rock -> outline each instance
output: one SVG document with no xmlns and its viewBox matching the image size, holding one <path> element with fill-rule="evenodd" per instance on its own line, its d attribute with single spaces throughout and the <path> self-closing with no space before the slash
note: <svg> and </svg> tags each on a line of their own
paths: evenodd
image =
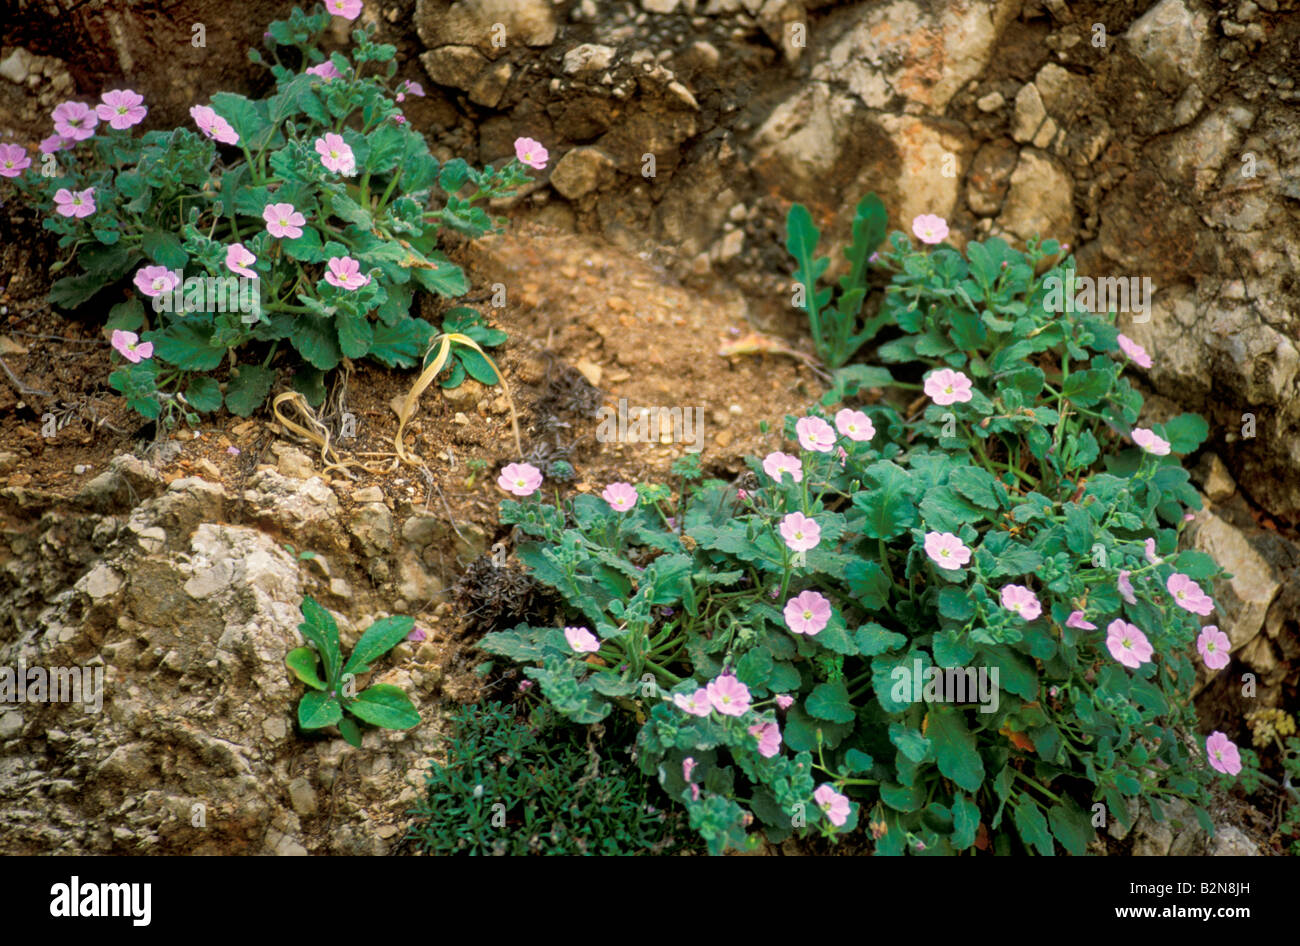
<svg viewBox="0 0 1300 946">
<path fill-rule="evenodd" d="M 498 51 L 503 47 L 493 46 L 493 39 L 504 40 L 505 48 L 521 43 L 527 46 L 547 46 L 557 37 L 558 25 L 554 5 L 546 0 L 457 0 L 449 3 L 445 0 L 417 0 L 414 19 L 419 37 L 429 48 L 447 45 L 474 46 L 487 52 Z M 504 29 L 493 29 L 498 24 Z"/>
<path fill-rule="evenodd" d="M 869 109 L 887 108 L 894 96 L 900 96 L 926 114 L 941 115 L 956 92 L 981 73 L 992 57 L 1000 32 L 1020 8 L 1018 3 L 1001 0 L 988 4 L 966 2 L 925 6 L 909 0 L 898 0 L 882 4 L 863 4 L 854 11 L 851 27 L 837 40 L 818 52 L 810 73 L 813 81 L 845 87 Z"/>
<path fill-rule="evenodd" d="M 576 77 L 582 77 L 608 69 L 614 61 L 616 51 L 613 47 L 591 43 L 584 43 L 566 52 L 563 58 L 563 69 L 566 74 Z"/>
<path fill-rule="evenodd" d="M 113 596 L 123 587 L 123 577 L 105 563 L 99 562 L 74 586 L 96 601 Z"/>
<path fill-rule="evenodd" d="M 994 216 L 1001 210 L 1012 174 L 1018 164 L 1019 156 L 1017 149 L 1004 139 L 983 144 L 974 157 L 967 177 L 967 203 L 976 215 L 985 217 Z"/>
<path fill-rule="evenodd" d="M 993 91 L 977 99 L 976 104 L 977 108 L 982 112 L 987 113 L 992 113 L 1001 109 L 1005 104 L 1005 98 L 999 91 Z"/>
<path fill-rule="evenodd" d="M 292 807 L 297 814 L 303 817 L 310 817 L 315 815 L 317 811 L 317 800 L 315 792 L 307 778 L 300 776 L 289 783 L 289 791 Z"/>
<path fill-rule="evenodd" d="M 998 226 L 1021 239 L 1033 237 L 1053 238 L 1069 243 L 1073 238 L 1073 182 L 1061 166 L 1049 156 L 1032 149 L 1024 149 L 1012 174 L 1005 202 L 997 222 Z"/>
<path fill-rule="evenodd" d="M 1281 589 L 1280 577 L 1268 559 L 1254 546 L 1246 533 L 1231 524 L 1214 511 L 1205 511 L 1189 526 L 1193 547 L 1207 553 L 1233 577 L 1217 582 L 1210 593 L 1215 602 L 1219 627 L 1228 635 L 1234 652 L 1250 643 L 1261 632 L 1270 605 Z"/>
<path fill-rule="evenodd" d="M 40 61 L 21 47 L 15 47 L 9 56 L 0 61 L 0 76 L 15 84 L 22 84 Z"/>
<path fill-rule="evenodd" d="M 1260 856 L 1261 852 L 1256 844 L 1240 829 L 1233 825 L 1216 826 L 1216 832 L 1210 843 L 1209 856 Z"/>
<path fill-rule="evenodd" d="M 351 495 L 351 500 L 356 503 L 381 503 L 385 502 L 385 496 L 383 491 L 377 484 L 354 491 Z"/>
<path fill-rule="evenodd" d="M 302 479 L 307 479 L 315 475 L 315 470 L 311 458 L 297 448 L 280 443 L 274 443 L 271 452 L 277 456 L 277 469 L 284 476 Z"/>
<path fill-rule="evenodd" d="M 18 454 L 10 451 L 0 451 L 0 476 L 7 475 L 13 472 L 18 466 L 21 460 Z"/>
<path fill-rule="evenodd" d="M 348 524 L 348 528 L 355 539 L 359 542 L 364 553 L 369 557 L 385 555 L 392 549 L 393 523 L 392 515 L 387 506 L 381 503 L 367 503 L 359 508 L 353 515 Z"/>
<path fill-rule="evenodd" d="M 680 0 L 641 0 L 642 7 L 646 12 L 658 14 L 670 14 L 676 11 Z"/>
<path fill-rule="evenodd" d="M 513 73 L 513 66 L 508 62 L 502 61 L 482 71 L 477 78 L 468 88 L 468 94 L 471 102 L 494 109 L 500 102 L 508 86 Z"/>
<path fill-rule="evenodd" d="M 1220 503 L 1230 498 L 1236 491 L 1236 487 L 1226 466 L 1216 453 L 1206 452 L 1193 471 L 1193 475 L 1201 485 L 1201 489 L 1212 502 Z"/>
<path fill-rule="evenodd" d="M 1170 91 L 1177 91 L 1192 82 L 1198 81 L 1204 75 L 1207 56 L 1205 47 L 1208 36 L 1208 17 L 1205 13 L 1191 10 L 1184 0 L 1161 0 L 1132 25 L 1123 37 L 1132 54 L 1148 68 L 1161 86 Z"/>
<path fill-rule="evenodd" d="M 420 60 L 430 78 L 438 84 L 464 90 L 469 88 L 488 64 L 487 58 L 473 46 L 447 45 L 425 52 L 420 56 Z"/>
<path fill-rule="evenodd" d="M 1012 127 L 1012 138 L 1021 143 L 1033 141 L 1043 126 L 1049 119 L 1039 91 L 1033 83 L 1026 83 L 1018 92 L 1015 101 L 1015 109 Z"/>
<path fill-rule="evenodd" d="M 615 164 L 612 157 L 596 147 L 583 146 L 569 150 L 555 165 L 550 181 L 557 191 L 566 198 L 572 200 L 585 196 L 600 187 L 603 182 L 611 178 Z"/>
</svg>

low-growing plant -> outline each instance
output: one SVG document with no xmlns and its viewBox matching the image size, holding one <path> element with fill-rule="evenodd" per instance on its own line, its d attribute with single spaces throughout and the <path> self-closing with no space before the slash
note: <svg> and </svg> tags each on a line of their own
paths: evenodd
<svg viewBox="0 0 1300 946">
<path fill-rule="evenodd" d="M 1245 792 L 1252 794 L 1266 784 L 1280 800 L 1282 815 L 1276 831 L 1278 838 L 1286 844 L 1287 853 L 1300 856 L 1300 738 L 1297 734 L 1297 717 L 1280 708 L 1264 708 L 1247 714 L 1246 719 L 1251 728 L 1253 745 L 1262 752 L 1275 748 L 1282 772 L 1281 782 L 1261 772 L 1261 760 L 1258 752 L 1243 748 L 1240 753 L 1241 770 L 1237 781 Z"/>
<path fill-rule="evenodd" d="M 463 707 L 451 716 L 444 761 L 430 763 L 424 798 L 411 813 L 414 819 L 407 837 L 422 852 L 437 854 L 491 855 L 621 855 L 678 853 L 698 846 L 679 812 L 672 811 L 655 782 L 619 756 L 634 735 L 626 723 L 597 739 L 591 728 L 568 725 L 543 708 L 534 712 L 532 723 L 519 719 L 512 708 L 497 702 Z"/>
<path fill-rule="evenodd" d="M 361 746 L 361 727 L 356 720 L 378 727 L 401 730 L 413 728 L 421 722 L 420 715 L 401 688 L 390 684 L 373 684 L 358 692 L 355 686 L 355 676 L 368 672 L 371 664 L 407 637 L 414 627 L 413 617 L 393 616 L 376 621 L 363 634 L 345 663 L 342 658 L 338 627 L 332 615 L 308 595 L 300 605 L 304 621 L 298 628 L 309 645 L 293 649 L 286 655 L 285 663 L 298 679 L 311 688 L 300 699 L 297 716 L 299 724 L 305 731 L 337 725 L 342 736 L 354 747 Z"/>
<path fill-rule="evenodd" d="M 1201 501 L 1176 455 L 1194 451 L 1208 433 L 1204 420 L 1188 413 L 1148 429 L 1136 426 L 1143 399 L 1122 374 L 1128 358 L 1149 365 L 1147 353 L 1099 314 L 1051 311 L 1049 288 L 1072 264 L 1054 241 L 1031 242 L 1023 254 L 997 239 L 971 243 L 964 254 L 941 244 L 932 221 L 916 232 L 934 248 L 918 249 L 896 232 L 877 260 L 890 277 L 880 311 L 897 336 L 877 350 L 908 382 L 868 365 L 889 383 L 886 401 L 849 406 L 839 385 L 803 418 L 787 417 L 783 434 L 800 449 L 747 460 L 755 487 L 702 478 L 697 458 L 674 468 L 682 488 L 622 483 L 551 506 L 540 501 L 541 473 L 527 464 L 507 465 L 497 482 L 520 499 L 502 502 L 501 517 L 526 535 L 516 552 L 535 578 L 562 594 L 573 615 L 565 628 L 522 625 L 485 636 L 483 649 L 518 660 L 552 706 L 575 722 L 594 723 L 617 711 L 644 720 L 638 739 L 639 764 L 679 800 L 712 852 L 757 844 L 757 826 L 772 842 L 811 829 L 833 838 L 864 824 L 878 854 L 984 851 L 1082 854 L 1108 817 L 1128 821 L 1128 799 L 1139 798 L 1159 820 L 1167 799 L 1186 798 L 1207 830 L 1207 761 L 1220 771 L 1239 772 L 1234 746 L 1216 732 L 1202 751 L 1195 741 L 1193 641 L 1210 669 L 1226 665 L 1227 636 L 1199 621 L 1214 605 L 1198 584 L 1222 574 L 1207 554 L 1178 548 L 1181 530 Z"/>
<path fill-rule="evenodd" d="M 295 7 L 289 19 L 269 24 L 263 51 L 250 50 L 250 59 L 268 67 L 275 80 L 273 93 L 260 100 L 222 91 L 189 111 L 197 127 L 134 133 L 148 111 L 141 96 L 130 90 L 110 90 L 96 108 L 69 101 L 54 109 L 55 134 L 42 143 L 39 169 L 18 146 L 4 146 L 0 171 L 36 204 L 67 255 L 53 266 L 55 272 L 74 262 L 82 271 L 54 282 L 50 302 L 74 309 L 132 273 L 137 294 L 111 307 L 108 321 L 118 366 L 108 380 L 134 410 L 148 418 L 196 420 L 221 406 L 246 417 L 266 401 L 282 365 L 293 369 L 293 386 L 315 407 L 325 398 L 325 374 L 346 359 L 371 359 L 389 367 L 412 367 L 426 357 L 435 330 L 411 311 L 420 290 L 450 298 L 467 292 L 466 274 L 438 249 L 441 226 L 475 237 L 495 228 L 481 202 L 508 195 L 529 179 L 523 166 L 545 167 L 546 151 L 528 138 L 516 143 L 517 158 L 500 168 L 475 169 L 459 158 L 440 164 L 398 107 L 406 97 L 424 95 L 418 83 L 396 81 L 395 46 L 374 42 L 374 25 L 353 30 L 351 55 L 319 49 L 332 15 L 319 4 L 311 15 Z M 461 341 L 455 347 L 446 386 L 458 385 L 466 373 L 489 385 L 498 380 L 483 356 Z M 476 311 L 460 307 L 448 315 L 444 332 L 464 334 L 483 345 L 500 345 L 506 335 L 485 326 Z M 338 13 L 355 20 L 361 5 L 348 2 Z M 224 385 L 211 375 L 225 362 L 230 366 Z"/>
</svg>

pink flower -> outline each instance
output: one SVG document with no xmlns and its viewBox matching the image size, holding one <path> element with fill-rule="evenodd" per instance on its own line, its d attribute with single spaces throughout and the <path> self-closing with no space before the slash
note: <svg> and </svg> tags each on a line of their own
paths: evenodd
<svg viewBox="0 0 1300 946">
<path fill-rule="evenodd" d="M 523 463 L 513 463 L 504 467 L 497 481 L 499 486 L 504 490 L 520 497 L 526 497 L 532 494 L 540 487 L 543 478 L 541 472 L 531 464 Z"/>
<path fill-rule="evenodd" d="M 753 725 L 746 730 L 758 739 L 759 744 L 758 749 L 759 754 L 765 758 L 771 758 L 778 753 L 782 742 L 782 738 L 779 728 L 775 722 L 766 722 Z"/>
<path fill-rule="evenodd" d="M 775 701 L 780 710 L 787 710 L 794 702 L 794 697 L 787 694 L 779 694 L 775 697 Z"/>
<path fill-rule="evenodd" d="M 794 484 L 801 482 L 803 477 L 801 461 L 796 457 L 780 452 L 772 452 L 763 461 L 764 472 L 778 482 L 780 482 L 784 473 L 791 473 Z"/>
<path fill-rule="evenodd" d="M 1097 626 L 1089 622 L 1085 619 L 1085 612 L 1080 610 L 1072 611 L 1065 623 L 1069 627 L 1084 630 L 1096 630 Z"/>
<path fill-rule="evenodd" d="M 417 97 L 425 97 L 425 93 L 420 83 L 412 81 L 406 80 L 400 85 L 395 97 L 397 102 L 403 102 L 408 94 Z"/>
<path fill-rule="evenodd" d="M 55 134 L 48 137 L 40 142 L 37 149 L 43 154 L 52 154 L 70 147 L 76 142 L 72 139 Z"/>
<path fill-rule="evenodd" d="M 924 546 L 927 555 L 941 568 L 948 570 L 958 570 L 970 561 L 971 552 L 956 534 L 950 533 L 928 532 L 925 537 Z"/>
<path fill-rule="evenodd" d="M 789 599 L 784 610 L 784 617 L 788 627 L 795 633 L 814 636 L 827 626 L 832 613 L 831 602 L 818 592 L 807 590 Z"/>
<path fill-rule="evenodd" d="M 362 0 L 326 0 L 326 9 L 333 15 L 341 16 L 350 21 L 355 20 L 361 13 L 363 6 Z"/>
<path fill-rule="evenodd" d="M 137 363 L 152 357 L 154 346 L 152 342 L 146 342 L 140 343 L 136 333 L 119 330 L 114 330 L 111 339 L 111 344 L 124 358 L 133 363 Z"/>
<path fill-rule="evenodd" d="M 635 487 L 625 482 L 615 482 L 606 487 L 602 493 L 602 497 L 614 511 L 623 512 L 630 510 L 637 504 L 638 497 Z"/>
<path fill-rule="evenodd" d="M 1225 734 L 1219 731 L 1214 731 L 1206 740 L 1206 750 L 1209 762 L 1212 768 L 1222 773 L 1235 776 L 1241 771 L 1242 765 L 1238 747 L 1227 738 Z"/>
<path fill-rule="evenodd" d="M 234 456 L 239 456 L 242 452 L 240 449 L 232 445 L 233 446 L 228 446 L 226 451 L 229 455 Z"/>
<path fill-rule="evenodd" d="M 818 417 L 802 417 L 796 424 L 796 431 L 800 445 L 803 449 L 819 452 L 830 452 L 834 446 L 836 437 L 833 428 L 825 421 Z"/>
<path fill-rule="evenodd" d="M 697 765 L 696 760 L 692 757 L 686 757 L 682 763 L 682 773 L 684 781 L 689 783 L 692 779 L 692 774 Z"/>
<path fill-rule="evenodd" d="M 329 59 L 315 66 L 306 69 L 305 73 L 319 77 L 328 81 L 330 80 L 342 78 L 342 75 L 336 67 Z"/>
<path fill-rule="evenodd" d="M 733 675 L 724 673 L 707 685 L 707 696 L 713 708 L 723 715 L 740 716 L 747 712 L 750 706 L 751 696 L 748 688 Z"/>
<path fill-rule="evenodd" d="M 1144 347 L 1134 341 L 1124 334 L 1120 333 L 1117 338 L 1119 346 L 1126 356 L 1142 368 L 1147 369 L 1152 368 L 1152 360 Z"/>
<path fill-rule="evenodd" d="M 32 161 L 27 155 L 25 149 L 17 145 L 5 144 L 0 146 L 0 176 L 12 178 L 19 176 L 24 169 L 30 167 Z"/>
<path fill-rule="evenodd" d="M 565 627 L 564 635 L 571 648 L 577 653 L 596 653 L 600 648 L 600 642 L 586 627 Z"/>
<path fill-rule="evenodd" d="M 787 515 L 781 520 L 780 533 L 784 539 L 787 547 L 796 552 L 809 550 L 816 547 L 820 541 L 820 528 L 814 520 L 800 513 L 796 512 Z"/>
<path fill-rule="evenodd" d="M 1152 536 L 1144 540 L 1144 556 L 1149 563 L 1153 565 L 1159 565 L 1163 560 L 1156 555 L 1156 541 Z"/>
<path fill-rule="evenodd" d="M 706 688 L 701 687 L 691 694 L 674 694 L 673 701 L 678 708 L 691 715 L 703 717 L 709 715 L 712 708 L 709 693 Z"/>
<path fill-rule="evenodd" d="M 406 640 L 413 642 L 419 642 L 423 641 L 427 638 L 427 634 L 424 629 L 414 626 L 410 633 L 406 636 Z"/>
<path fill-rule="evenodd" d="M 314 141 L 315 150 L 321 158 L 322 163 L 326 169 L 344 176 L 354 176 L 357 170 L 354 153 L 351 148 L 340 135 L 333 133 L 328 133 Z"/>
<path fill-rule="evenodd" d="M 324 278 L 330 285 L 350 291 L 354 291 L 370 283 L 372 277 L 360 273 L 360 265 L 358 261 L 348 256 L 342 257 L 331 257 L 327 262 L 328 269 Z"/>
<path fill-rule="evenodd" d="M 239 143 L 239 136 L 230 124 L 210 107 L 206 106 L 191 106 L 189 113 L 200 130 L 209 138 L 225 144 L 234 145 Z"/>
<path fill-rule="evenodd" d="M 96 106 L 96 114 L 99 119 L 107 122 L 112 128 L 120 130 L 129 128 L 143 121 L 148 111 L 143 104 L 143 97 L 132 90 L 110 90 L 102 95 L 102 103 Z"/>
<path fill-rule="evenodd" d="M 1131 435 L 1134 442 L 1149 454 L 1160 456 L 1169 455 L 1171 444 L 1157 435 L 1152 430 L 1141 428 L 1134 428 Z"/>
<path fill-rule="evenodd" d="M 181 281 L 179 272 L 170 270 L 163 266 L 156 265 L 143 267 L 136 272 L 133 283 L 145 296 L 156 297 L 171 292 Z"/>
<path fill-rule="evenodd" d="M 263 215 L 268 233 L 273 237 L 295 239 L 302 236 L 301 226 L 305 224 L 307 219 L 290 204 L 286 203 L 269 204 L 264 208 Z"/>
<path fill-rule="evenodd" d="M 836 427 L 840 434 L 858 442 L 869 441 L 874 437 L 875 431 L 873 423 L 864 412 L 851 410 L 846 408 L 840 410 L 835 417 Z"/>
<path fill-rule="evenodd" d="M 90 107 L 80 102 L 70 101 L 59 104 L 52 112 L 55 130 L 63 138 L 80 141 L 93 136 L 95 127 L 99 119 Z"/>
<path fill-rule="evenodd" d="M 1041 605 L 1034 593 L 1026 587 L 1009 583 L 1001 588 L 1001 600 L 1003 607 L 1016 613 L 1024 619 L 1032 621 L 1040 616 L 1042 610 Z"/>
<path fill-rule="evenodd" d="M 1134 587 L 1129 578 L 1130 572 L 1127 570 L 1121 570 L 1118 575 L 1117 584 L 1119 590 L 1125 601 L 1131 605 L 1137 605 L 1137 600 Z"/>
<path fill-rule="evenodd" d="M 1209 669 L 1218 670 L 1222 669 L 1230 663 L 1230 641 L 1227 635 L 1214 625 L 1208 625 L 1203 627 L 1197 641 L 1198 652 L 1202 657 L 1205 664 Z"/>
<path fill-rule="evenodd" d="M 234 273 L 251 278 L 257 278 L 257 273 L 247 267 L 256 263 L 256 257 L 241 244 L 237 242 L 227 247 L 225 258 L 225 265 Z"/>
<path fill-rule="evenodd" d="M 923 242 L 927 244 L 938 244 L 948 237 L 950 231 L 945 219 L 936 215 L 926 214 L 917 216 L 913 222 L 912 229 L 914 234 Z"/>
<path fill-rule="evenodd" d="M 924 381 L 924 393 L 938 405 L 945 406 L 960 402 L 968 402 L 972 399 L 971 380 L 962 373 L 946 368 L 931 373 Z"/>
<path fill-rule="evenodd" d="M 1144 633 L 1134 625 L 1117 618 L 1107 628 L 1108 635 L 1106 645 L 1112 656 L 1124 666 L 1135 669 L 1150 661 L 1154 650 Z"/>
<path fill-rule="evenodd" d="M 846 796 L 835 791 L 830 784 L 823 784 L 814 791 L 814 800 L 833 825 L 838 827 L 842 826 L 847 822 L 850 812 L 850 802 Z"/>
<path fill-rule="evenodd" d="M 514 145 L 517 159 L 522 163 L 537 170 L 543 170 L 546 166 L 549 154 L 546 148 L 539 142 L 533 139 L 525 137 L 515 139 Z"/>
<path fill-rule="evenodd" d="M 56 192 L 54 198 L 57 212 L 65 217 L 83 218 L 92 214 L 97 210 L 93 196 L 94 188 L 93 187 L 77 192 L 73 192 L 63 187 Z"/>
<path fill-rule="evenodd" d="M 1169 576 L 1166 582 L 1167 589 L 1174 599 L 1176 604 L 1184 609 L 1202 616 L 1208 615 L 1214 611 L 1214 604 L 1211 598 L 1202 591 L 1198 584 L 1185 574 L 1176 573 Z"/>
</svg>

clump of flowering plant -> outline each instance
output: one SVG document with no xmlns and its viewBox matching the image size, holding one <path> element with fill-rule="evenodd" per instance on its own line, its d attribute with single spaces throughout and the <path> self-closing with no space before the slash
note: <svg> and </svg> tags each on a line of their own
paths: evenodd
<svg viewBox="0 0 1300 946">
<path fill-rule="evenodd" d="M 1178 548 L 1186 512 L 1201 505 L 1177 456 L 1196 450 L 1208 431 L 1203 419 L 1187 414 L 1149 429 L 1169 450 L 1134 432 L 1142 400 L 1122 374 L 1132 352 L 1106 316 L 1048 311 L 1045 285 L 1064 255 L 1049 241 L 1018 252 L 999 240 L 969 244 L 965 256 L 940 243 L 947 229 L 927 219 L 916 228 L 924 249 L 897 232 L 876 262 L 892 274 L 881 310 L 895 337 L 877 350 L 900 376 L 879 403 L 851 405 L 839 384 L 802 418 L 790 417 L 768 457 L 748 459 L 753 479 L 743 487 L 701 477 L 697 458 L 678 462 L 683 492 L 640 483 L 634 504 L 619 484 L 618 503 L 588 493 L 554 506 L 541 501 L 541 476 L 511 471 L 501 485 L 522 498 L 502 503 L 502 518 L 530 537 L 516 551 L 535 578 L 560 592 L 582 632 L 524 625 L 486 636 L 484 649 L 520 661 L 548 703 L 576 722 L 596 722 L 615 710 L 641 717 L 639 763 L 685 805 L 693 825 L 715 852 L 811 830 L 836 837 L 862 826 L 878 854 L 949 854 L 966 850 L 1084 853 L 1103 817 L 1128 822 L 1128 799 L 1140 798 L 1159 819 L 1165 799 L 1186 798 L 1208 829 L 1206 786 L 1212 774 L 1240 764 L 1225 736 L 1198 737 L 1190 697 L 1197 661 L 1219 670 L 1226 640 L 1200 622 L 1214 611 L 1208 581 L 1222 574 L 1208 555 Z"/>
<path fill-rule="evenodd" d="M 466 274 L 438 250 L 440 226 L 479 236 L 495 226 L 480 203 L 509 194 L 529 178 L 523 159 L 478 171 L 459 158 L 440 164 L 397 106 L 408 96 L 424 94 L 417 82 L 396 81 L 395 47 L 373 41 L 374 26 L 354 29 L 350 52 L 322 53 L 318 42 L 335 16 L 356 20 L 361 0 L 333 0 L 310 15 L 297 8 L 287 20 L 271 23 L 265 35 L 266 53 L 250 50 L 250 58 L 274 73 L 275 90 L 262 101 L 223 91 L 189 109 L 193 127 L 136 134 L 149 109 L 142 96 L 130 89 L 108 90 L 96 106 L 67 101 L 53 110 L 54 134 L 43 142 L 37 164 L 17 145 L 0 148 L 0 173 L 37 204 L 68 256 L 54 265 L 56 271 L 75 261 L 81 272 L 58 279 L 49 298 L 57 305 L 73 308 L 129 277 L 136 291 L 111 309 L 108 329 L 136 335 L 144 343 L 126 351 L 110 382 L 142 416 L 156 418 L 165 407 L 189 418 L 222 407 L 246 416 L 263 404 L 282 366 L 293 369 L 293 385 L 314 405 L 324 400 L 324 374 L 347 359 L 369 358 L 388 366 L 414 366 L 428 351 L 435 328 L 411 312 L 418 291 L 454 298 L 467 292 Z M 505 334 L 485 327 L 474 310 L 457 309 L 450 320 L 456 331 L 483 347 L 502 343 Z M 450 364 L 452 385 L 468 373 L 489 384 L 497 379 L 480 353 L 460 345 Z M 228 361 L 229 378 L 221 384 L 211 373 Z M 532 141 L 527 154 L 534 160 L 546 151 Z"/>
</svg>

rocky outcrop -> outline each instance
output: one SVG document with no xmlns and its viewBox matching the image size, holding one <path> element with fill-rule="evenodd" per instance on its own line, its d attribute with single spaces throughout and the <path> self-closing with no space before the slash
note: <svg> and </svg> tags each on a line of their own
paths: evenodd
<svg viewBox="0 0 1300 946">
<path fill-rule="evenodd" d="M 401 830 L 439 737 L 435 698 L 443 689 L 450 662 L 436 613 L 436 593 L 460 571 L 457 563 L 427 551 L 481 555 L 487 542 L 472 525 L 453 526 L 424 512 L 398 522 L 382 495 L 339 495 L 317 475 L 303 481 L 267 468 L 256 474 L 241 497 L 202 478 L 180 478 L 167 485 L 151 465 L 127 455 L 71 500 L 18 488 L 0 490 L 0 599 L 19 633 L 0 641 L 0 667 L 86 672 L 74 702 L 46 700 L 29 690 L 25 701 L 0 704 L 0 851 L 7 853 L 384 853 Z M 296 707 L 303 688 L 284 667 L 285 653 L 301 644 L 299 604 L 308 592 L 334 609 L 346 653 L 364 628 L 396 604 L 430 616 L 420 620 L 427 639 L 401 644 L 374 672 L 374 680 L 400 685 L 425 714 L 425 724 L 406 732 L 370 730 L 359 751 L 326 734 L 297 732 Z M 368 562 L 395 563 L 396 583 L 354 567 L 360 549 Z"/>
</svg>

